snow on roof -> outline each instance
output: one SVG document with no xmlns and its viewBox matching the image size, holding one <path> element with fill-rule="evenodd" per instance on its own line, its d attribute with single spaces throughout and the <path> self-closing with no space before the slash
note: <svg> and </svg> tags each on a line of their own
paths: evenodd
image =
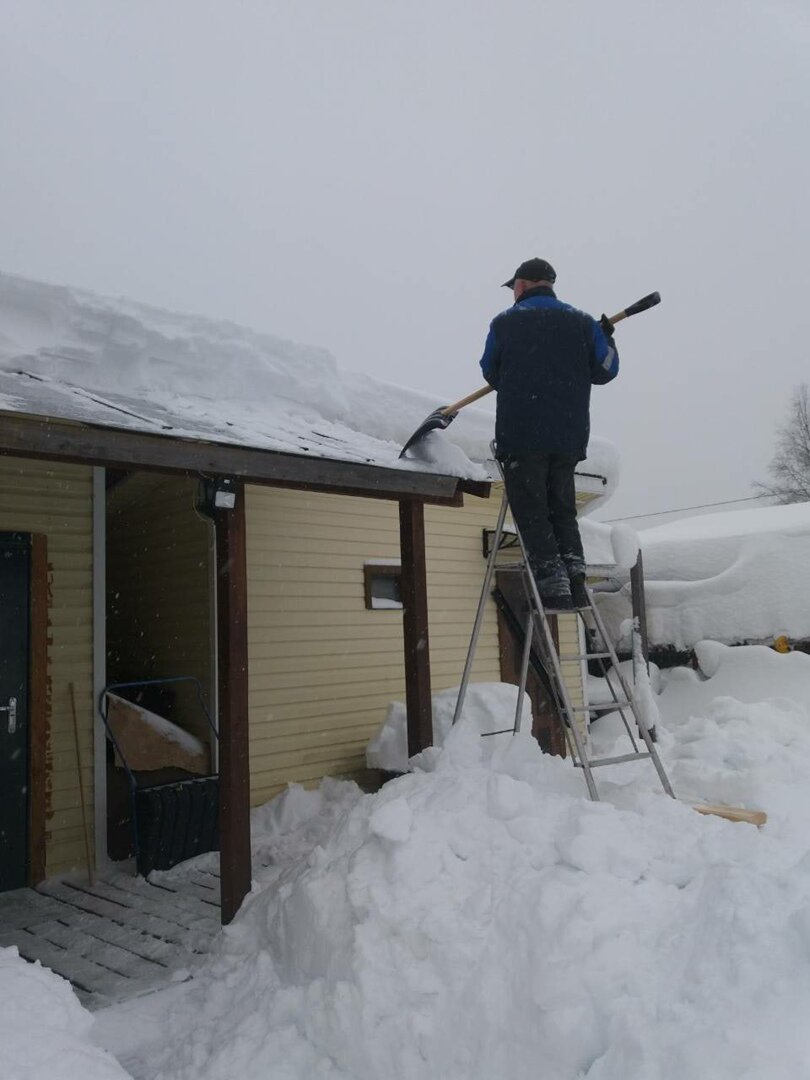
<svg viewBox="0 0 810 1080">
<path fill-rule="evenodd" d="M 402 388 L 359 373 L 343 371 L 326 349 L 298 344 L 227 321 L 169 312 L 125 299 L 104 297 L 84 290 L 44 284 L 0 272 L 0 409 L 76 420 L 87 423 L 331 459 L 480 480 L 492 479 L 489 444 L 494 434 L 494 413 L 481 408 L 465 408 L 448 433 L 431 433 L 419 454 L 400 460 L 401 446 L 428 414 L 445 403 L 428 393 Z M 611 445 L 594 438 L 589 459 L 581 467 L 580 486 L 604 497 L 614 490 L 618 475 L 616 451 Z M 471 385 L 479 378 L 476 362 L 470 364 Z"/>
<path fill-rule="evenodd" d="M 689 649 L 704 637 L 726 643 L 769 640 L 782 632 L 795 639 L 810 638 L 810 502 L 783 506 L 771 506 L 694 517 L 639 532 L 643 552 L 649 634 L 652 643 Z M 629 593 L 626 585 L 620 593 L 600 597 L 601 607 L 616 631 L 629 615 Z"/>
</svg>

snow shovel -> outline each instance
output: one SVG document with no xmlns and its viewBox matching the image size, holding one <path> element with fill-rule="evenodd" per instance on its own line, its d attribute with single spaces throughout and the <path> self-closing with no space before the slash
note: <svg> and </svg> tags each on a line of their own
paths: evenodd
<svg viewBox="0 0 810 1080">
<path fill-rule="evenodd" d="M 401 459 L 409 449 L 431 431 L 439 429 L 446 429 L 461 409 L 492 392 L 494 388 L 487 385 L 454 403 L 434 410 L 413 433 L 404 445 L 399 455 Z M 653 292 L 609 318 L 609 322 L 614 326 L 622 320 L 645 310 L 660 303 L 661 298 L 659 292 Z"/>
</svg>

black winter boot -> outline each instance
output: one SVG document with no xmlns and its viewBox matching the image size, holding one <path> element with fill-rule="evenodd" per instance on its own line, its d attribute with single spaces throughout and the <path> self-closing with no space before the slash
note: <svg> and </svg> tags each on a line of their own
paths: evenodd
<svg viewBox="0 0 810 1080">
<path fill-rule="evenodd" d="M 590 606 L 591 602 L 586 587 L 586 578 L 584 574 L 574 574 L 570 576 L 571 591 L 575 607 L 580 608 Z"/>
</svg>

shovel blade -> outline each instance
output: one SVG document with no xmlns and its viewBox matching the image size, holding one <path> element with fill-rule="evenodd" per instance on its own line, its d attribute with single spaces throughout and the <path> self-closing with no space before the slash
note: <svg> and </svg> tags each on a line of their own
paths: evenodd
<svg viewBox="0 0 810 1080">
<path fill-rule="evenodd" d="M 411 447 L 431 431 L 441 429 L 446 429 L 455 418 L 457 413 L 445 413 L 442 408 L 438 408 L 431 413 L 419 426 L 409 438 L 404 445 L 399 455 L 401 459 Z"/>
</svg>

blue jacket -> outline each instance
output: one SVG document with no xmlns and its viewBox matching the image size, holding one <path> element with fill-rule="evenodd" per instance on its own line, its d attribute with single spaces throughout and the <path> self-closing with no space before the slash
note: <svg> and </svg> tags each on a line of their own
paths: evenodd
<svg viewBox="0 0 810 1080">
<path fill-rule="evenodd" d="M 513 306 L 495 317 L 491 324 L 481 364 L 485 380 L 497 390 L 496 441 L 499 456 L 519 456 L 532 453 L 557 453 L 585 459 L 590 429 L 589 409 L 591 385 L 608 383 L 618 374 L 619 360 L 615 346 L 592 317 L 558 300 L 550 287 L 540 286 L 530 290 Z"/>
</svg>

